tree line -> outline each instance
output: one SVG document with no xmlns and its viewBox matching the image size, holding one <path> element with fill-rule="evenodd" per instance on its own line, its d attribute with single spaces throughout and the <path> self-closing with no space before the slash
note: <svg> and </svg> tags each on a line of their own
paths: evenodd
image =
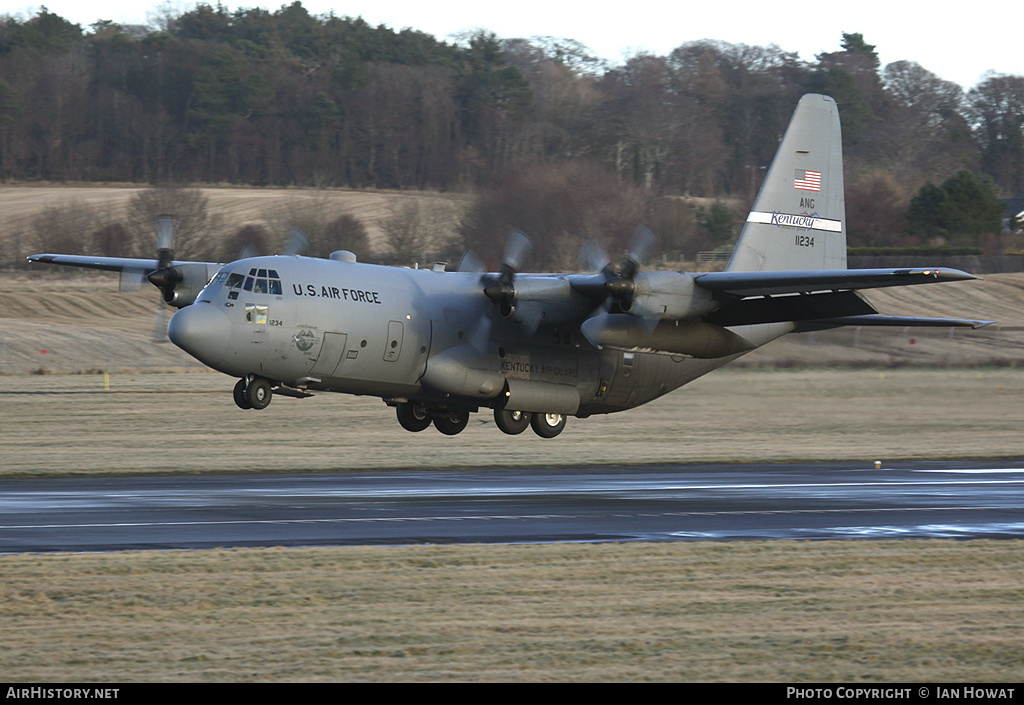
<svg viewBox="0 0 1024 705">
<path fill-rule="evenodd" d="M 618 244 L 639 221 L 658 224 L 669 248 L 711 247 L 730 235 L 719 206 L 700 210 L 680 204 L 683 196 L 751 202 L 799 96 L 810 91 L 832 95 L 839 104 L 843 128 L 851 245 L 913 245 L 934 238 L 980 240 L 979 230 L 963 233 L 948 224 L 913 222 L 913 213 L 957 174 L 968 173 L 989 199 L 1024 192 L 1024 76 L 990 74 L 968 91 L 907 60 L 881 66 L 874 48 L 860 34 L 843 34 L 837 51 L 824 52 L 809 63 L 779 48 L 704 41 L 684 43 L 667 55 L 638 54 L 615 66 L 602 62 L 576 41 L 556 38 L 504 39 L 483 31 L 449 44 L 423 32 L 374 27 L 359 18 L 311 15 L 298 1 L 274 11 L 202 5 L 183 13 L 162 15 L 153 26 L 123 26 L 101 19 L 86 30 L 45 9 L 28 18 L 0 17 L 0 180 L 110 181 L 161 184 L 235 184 L 472 191 L 481 194 L 456 234 L 457 245 L 478 245 L 528 218 L 554 261 L 567 261 L 570 244 L 587 235 Z M 990 219 L 980 232 L 993 232 Z"/>
</svg>

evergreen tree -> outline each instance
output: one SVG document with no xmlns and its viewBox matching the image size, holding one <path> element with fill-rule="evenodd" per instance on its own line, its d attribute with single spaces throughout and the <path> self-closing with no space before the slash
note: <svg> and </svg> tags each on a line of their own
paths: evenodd
<svg viewBox="0 0 1024 705">
<path fill-rule="evenodd" d="M 975 246 L 979 245 L 982 235 L 1000 233 L 1003 208 L 989 182 L 963 169 L 938 187 L 930 183 L 925 184 L 911 201 L 907 215 L 908 225 L 912 233 L 922 237 L 939 236 L 954 240 L 966 241 Z"/>
</svg>

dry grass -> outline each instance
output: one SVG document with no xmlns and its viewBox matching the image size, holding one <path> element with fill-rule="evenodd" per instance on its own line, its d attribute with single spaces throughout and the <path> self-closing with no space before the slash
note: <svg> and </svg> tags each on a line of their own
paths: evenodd
<svg viewBox="0 0 1024 705">
<path fill-rule="evenodd" d="M 5 556 L 0 562 L 0 672 L 10 681 L 603 681 L 845 681 L 850 682 L 1019 681 L 1024 657 L 1021 573 L 1024 541 L 862 541 L 858 542 L 781 542 L 282 549 L 261 549 L 90 555 Z"/>
<path fill-rule="evenodd" d="M 232 379 L 218 373 L 113 375 L 110 391 L 104 391 L 102 375 L 0 377 L 0 403 L 4 413 L 0 476 L 171 472 L 332 471 L 351 469 L 600 463 L 717 462 L 971 458 L 1020 456 L 1020 430 L 1024 425 L 1024 377 L 1017 369 L 941 370 L 794 370 L 762 371 L 725 368 L 648 405 L 617 414 L 572 420 L 559 438 L 546 441 L 529 432 L 511 439 L 498 431 L 487 411 L 473 416 L 469 428 L 457 437 L 442 436 L 432 428 L 414 436 L 399 427 L 392 411 L 377 399 L 326 394 L 302 401 L 278 396 L 264 412 L 238 410 L 231 398 Z"/>
</svg>

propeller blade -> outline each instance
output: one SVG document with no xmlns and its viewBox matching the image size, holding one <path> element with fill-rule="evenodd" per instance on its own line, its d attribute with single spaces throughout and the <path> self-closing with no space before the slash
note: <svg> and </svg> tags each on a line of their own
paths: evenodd
<svg viewBox="0 0 1024 705">
<path fill-rule="evenodd" d="M 119 292 L 124 293 L 137 291 L 145 279 L 145 274 L 143 269 L 124 268 L 120 273 L 119 282 Z"/>
<path fill-rule="evenodd" d="M 166 305 L 161 303 L 160 307 L 158 308 L 151 337 L 152 342 L 157 343 L 164 343 L 168 340 L 167 336 L 168 318 Z"/>
<path fill-rule="evenodd" d="M 175 226 L 175 220 L 173 216 L 169 215 L 161 215 L 156 220 L 157 249 L 173 249 L 173 242 Z"/>
<path fill-rule="evenodd" d="M 282 255 L 301 255 L 309 246 L 310 242 L 308 238 L 299 228 L 293 227 L 290 231 L 289 237 L 282 251 Z"/>
<path fill-rule="evenodd" d="M 654 309 L 635 302 L 630 309 L 630 314 L 637 318 L 645 335 L 650 335 L 657 326 L 661 318 L 661 313 Z"/>
<path fill-rule="evenodd" d="M 607 266 L 610 260 L 604 248 L 595 239 L 588 239 L 585 243 L 578 256 L 577 261 L 582 269 L 589 271 L 593 271 L 600 272 Z"/>
<path fill-rule="evenodd" d="M 603 347 L 599 337 L 608 325 L 610 313 L 601 308 L 598 313 L 584 321 L 580 328 L 581 332 L 591 345 L 599 349 Z"/>
<path fill-rule="evenodd" d="M 650 253 L 657 245 L 657 238 L 647 226 L 640 225 L 635 232 L 627 256 L 634 264 L 639 265 L 645 262 Z"/>
<path fill-rule="evenodd" d="M 484 266 L 482 262 L 473 250 L 467 250 L 461 259 L 457 269 L 458 272 L 469 273 L 480 273 L 484 272 Z"/>
<path fill-rule="evenodd" d="M 259 249 L 257 248 L 255 244 L 250 242 L 245 244 L 240 253 L 238 259 L 246 259 L 256 257 L 260 255 Z"/>
<path fill-rule="evenodd" d="M 478 353 L 485 353 L 490 341 L 490 334 L 492 322 L 489 313 L 483 313 L 480 317 L 477 323 L 469 335 L 469 342 Z"/>
<path fill-rule="evenodd" d="M 175 230 L 175 219 L 169 215 L 163 215 L 158 217 L 155 224 L 158 258 L 157 269 L 162 269 L 169 266 L 173 260 L 173 245 Z"/>
<path fill-rule="evenodd" d="M 521 270 L 522 266 L 533 247 L 532 240 L 520 230 L 513 229 L 506 244 L 503 260 L 503 271 L 507 266 L 514 272 Z"/>
</svg>

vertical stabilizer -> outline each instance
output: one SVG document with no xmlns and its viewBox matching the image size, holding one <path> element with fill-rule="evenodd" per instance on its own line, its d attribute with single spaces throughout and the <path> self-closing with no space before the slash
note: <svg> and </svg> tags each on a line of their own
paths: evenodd
<svg viewBox="0 0 1024 705">
<path fill-rule="evenodd" d="M 837 106 L 833 99 L 825 95 L 809 94 L 801 98 L 743 229 L 726 271 L 770 271 L 846 269 L 846 232 L 841 132 Z"/>
</svg>

